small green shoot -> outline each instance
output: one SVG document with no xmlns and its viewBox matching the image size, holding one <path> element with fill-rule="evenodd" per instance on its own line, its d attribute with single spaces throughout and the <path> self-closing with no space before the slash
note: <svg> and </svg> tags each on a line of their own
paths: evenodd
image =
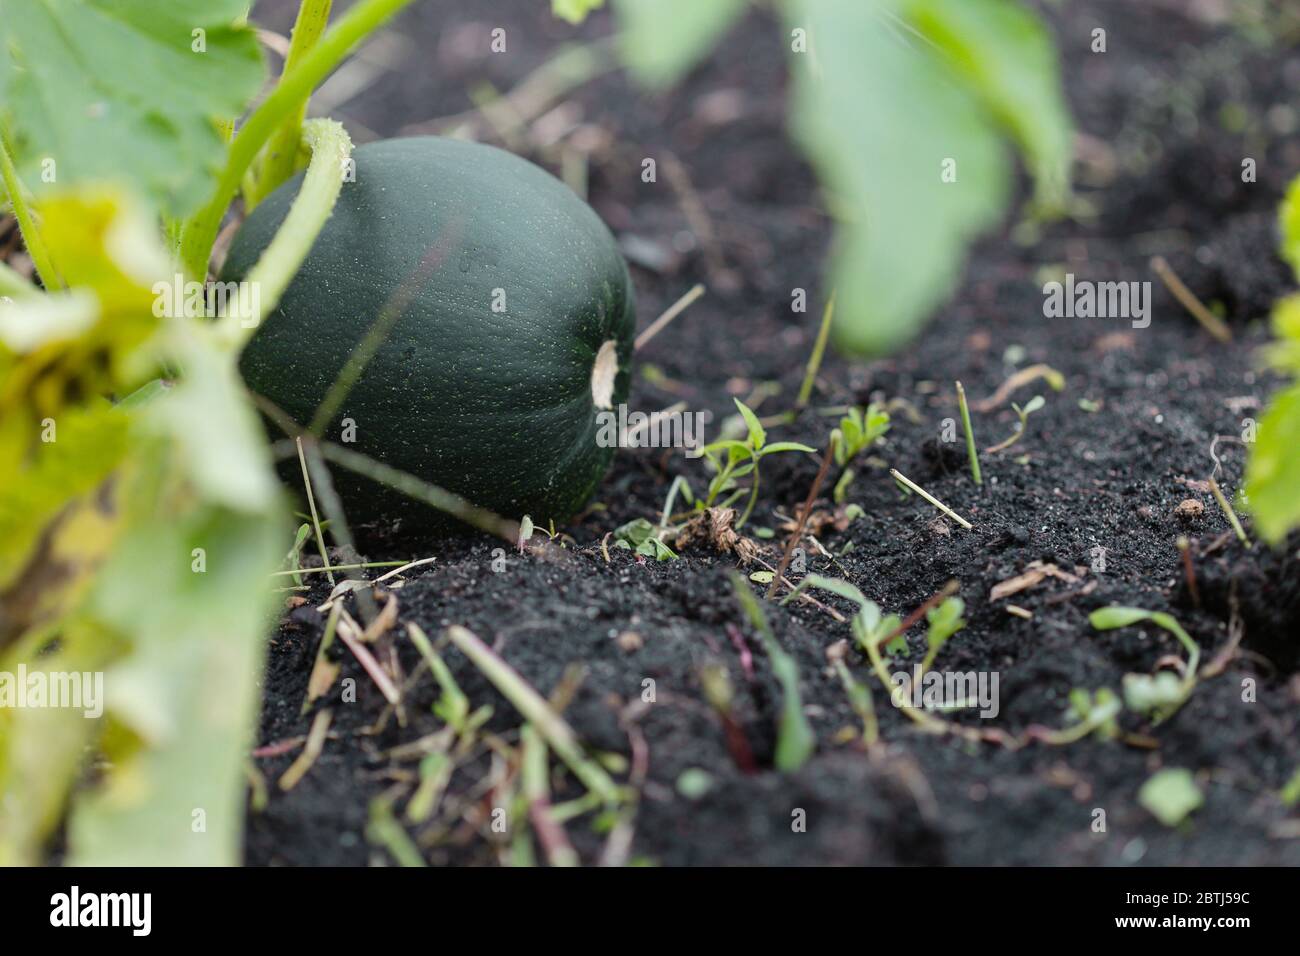
<svg viewBox="0 0 1300 956">
<path fill-rule="evenodd" d="M 578 779 L 607 806 L 617 805 L 621 798 L 620 789 L 597 762 L 586 755 L 570 725 L 516 671 L 468 629 L 453 625 L 447 629 L 446 636 L 489 680 L 537 730 Z"/>
<path fill-rule="evenodd" d="M 735 492 L 721 502 L 722 507 L 728 506 L 743 494 L 743 490 L 737 490 L 737 479 L 752 475 L 749 502 L 733 527 L 740 529 L 748 519 L 756 502 L 759 488 L 758 462 L 765 456 L 780 452 L 795 451 L 814 454 L 816 449 L 794 442 L 779 442 L 767 444 L 766 433 L 754 412 L 738 399 L 734 400 L 748 431 L 747 440 L 723 439 L 703 448 L 703 455 L 717 474 L 710 483 L 706 500 L 696 502 L 697 510 L 705 510 L 715 506 L 720 496 L 728 492 Z M 721 461 L 720 454 L 725 451 L 725 462 Z"/>
<path fill-rule="evenodd" d="M 1113 739 L 1119 735 L 1118 716 L 1122 708 L 1121 702 L 1116 694 L 1108 688 L 1100 688 L 1093 693 L 1084 688 L 1075 688 L 1069 693 L 1070 711 L 1077 721 L 1072 730 L 1081 731 L 1083 735 L 1090 733 L 1103 740 Z"/>
<path fill-rule="evenodd" d="M 832 290 L 824 310 L 816 340 L 806 368 L 805 374 L 795 406 L 796 410 L 804 408 L 809 401 L 814 383 L 823 358 L 834 314 L 835 292 Z"/>
<path fill-rule="evenodd" d="M 659 561 L 672 560 L 679 556 L 659 538 L 661 531 L 644 518 L 638 518 L 621 526 L 614 531 L 617 546 L 634 550 L 636 554 L 654 558 Z"/>
<path fill-rule="evenodd" d="M 428 665 L 442 692 L 433 709 L 434 714 L 439 717 L 459 735 L 465 732 L 470 714 L 470 701 L 460 688 L 442 657 L 436 651 L 421 628 L 414 623 L 407 623 L 408 636 Z"/>
<path fill-rule="evenodd" d="M 1025 435 L 1029 415 L 1039 410 L 1045 406 L 1045 399 L 1040 395 L 1035 395 L 1023 408 L 1013 401 L 1012 406 L 1018 417 L 1018 424 L 1013 434 L 1003 441 L 984 450 L 984 454 L 994 454 L 1005 450 L 1016 444 Z"/>
<path fill-rule="evenodd" d="M 1138 792 L 1138 802 L 1163 824 L 1168 827 L 1176 827 L 1204 803 L 1204 798 L 1190 771 L 1182 768 L 1166 768 L 1157 772 L 1145 782 Z"/>
<path fill-rule="evenodd" d="M 1166 671 L 1152 675 L 1126 674 L 1124 680 L 1125 703 L 1130 709 L 1150 716 L 1156 724 L 1171 717 L 1185 702 L 1196 684 L 1200 653 L 1199 645 L 1170 614 L 1159 612 L 1152 612 L 1132 607 L 1112 606 L 1093 611 L 1089 616 L 1090 625 L 1099 630 L 1112 630 L 1143 622 L 1153 623 L 1174 635 L 1189 653 L 1182 679 Z"/>
<path fill-rule="evenodd" d="M 426 867 L 427 865 L 417 845 L 393 814 L 390 800 L 382 795 L 373 799 L 370 804 L 370 818 L 366 828 L 366 833 L 370 842 L 384 848 L 390 853 L 401 867 Z"/>
<path fill-rule="evenodd" d="M 799 687 L 799 676 L 796 662 L 778 643 L 759 603 L 742 577 L 737 572 L 731 572 L 730 576 L 737 599 L 758 635 L 782 689 L 782 711 L 778 729 L 775 764 L 781 772 L 794 772 L 804 765 L 816 749 L 816 738 L 803 711 Z"/>
<path fill-rule="evenodd" d="M 312 533 L 312 528 L 310 524 L 305 523 L 299 526 L 292 546 L 285 559 L 287 565 L 295 586 L 299 587 L 303 586 L 303 580 L 300 571 L 302 550 L 307 539 Z"/>
<path fill-rule="evenodd" d="M 857 407 L 851 407 L 838 424 L 842 439 L 836 450 L 836 463 L 842 467 L 848 464 L 859 454 L 885 435 L 890 427 L 890 414 L 877 403 L 870 403 L 865 410 Z"/>
<path fill-rule="evenodd" d="M 964 388 L 960 381 L 956 381 L 956 388 L 959 407 L 962 419 L 972 477 L 976 485 L 982 485 L 982 477 L 972 427 L 969 408 Z"/>
<path fill-rule="evenodd" d="M 833 662 L 833 666 L 842 683 L 852 708 L 863 724 L 862 739 L 865 746 L 870 749 L 879 743 L 879 729 L 872 695 L 868 685 L 856 680 L 841 657 L 837 657 Z"/>
<path fill-rule="evenodd" d="M 956 596 L 947 598 L 937 607 L 927 612 L 926 618 L 928 622 L 927 639 L 928 650 L 921 664 L 921 673 L 929 670 L 939 651 L 950 637 L 965 627 L 967 622 L 962 616 L 965 609 L 963 600 Z"/>
<path fill-rule="evenodd" d="M 1284 805 L 1288 807 L 1293 807 L 1300 803 L 1300 768 L 1298 768 L 1289 780 L 1279 792 L 1279 797 Z"/>
<path fill-rule="evenodd" d="M 832 444 L 837 465 L 844 469 L 833 490 L 833 500 L 838 504 L 844 501 L 854 478 L 854 470 L 848 467 L 859 454 L 873 445 L 890 429 L 890 416 L 888 411 L 876 403 L 870 403 L 865 410 L 852 406 L 840 421 L 838 427 L 832 434 Z"/>
</svg>

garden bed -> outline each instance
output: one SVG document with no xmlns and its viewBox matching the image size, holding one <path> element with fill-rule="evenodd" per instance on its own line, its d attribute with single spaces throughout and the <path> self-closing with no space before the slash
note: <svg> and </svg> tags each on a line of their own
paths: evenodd
<svg viewBox="0 0 1300 956">
<path fill-rule="evenodd" d="M 921 733 L 875 689 L 883 745 L 867 753 L 855 732 L 862 727 L 826 654 L 850 629 L 822 608 L 799 602 L 767 608 L 777 639 L 795 659 L 818 752 L 795 774 L 772 768 L 782 693 L 726 577 L 737 558 L 698 547 L 662 563 L 600 544 L 609 531 L 635 518 L 657 519 L 674 476 L 705 486 L 704 465 L 667 449 L 621 450 L 593 505 L 564 529 L 564 546 L 517 553 L 486 537 L 428 538 L 390 527 L 356 528 L 365 560 L 435 558 L 394 591 L 401 617 L 434 636 L 455 623 L 477 634 L 544 695 L 566 688 L 565 717 L 589 749 L 623 756 L 640 790 L 628 858 L 664 864 L 1300 864 L 1296 820 L 1275 795 L 1300 765 L 1300 565 L 1295 537 L 1282 552 L 1244 548 L 1206 487 L 1215 435 L 1241 436 L 1243 419 L 1258 416 L 1275 383 L 1256 368 L 1269 305 L 1291 286 L 1275 251 L 1274 209 L 1300 162 L 1300 57 L 1233 24 L 1168 3 L 1077 2 L 1048 15 L 1063 55 L 1066 90 L 1082 136 L 1078 219 L 1049 225 L 1032 245 L 1015 221 L 977 246 L 961 288 L 917 341 L 895 358 L 865 364 L 827 355 L 813 406 L 892 401 L 893 426 L 847 493 L 864 514 L 841 529 L 828 521 L 807 547 L 806 570 L 851 581 L 887 612 L 905 615 L 957 578 L 969 623 L 940 652 L 942 669 L 1000 674 L 1000 713 L 989 721 L 959 714 L 953 721 L 1021 739 L 1030 726 L 1062 727 L 1072 688 L 1118 688 L 1125 672 L 1149 672 L 1178 645 L 1153 627 L 1094 631 L 1088 613 L 1112 603 L 1172 613 L 1213 660 L 1241 626 L 1241 645 L 1169 721 L 1154 728 L 1125 713 L 1121 739 L 1015 746 Z M 591 159 L 588 198 L 630 254 L 642 327 L 697 281 L 709 292 L 639 352 L 630 406 L 649 412 L 682 401 L 722 422 L 738 397 L 770 416 L 792 407 L 818 329 L 822 270 L 831 234 L 812 176 L 786 138 L 780 30 L 754 13 L 679 90 L 647 97 L 615 73 L 574 91 L 571 108 L 608 142 Z M 324 583 L 293 599 L 269 645 L 256 766 L 271 786 L 247 819 L 248 864 L 361 864 L 391 860 L 366 834 L 372 800 L 416 781 L 419 763 L 393 750 L 438 731 L 437 686 L 426 672 L 408 687 L 400 720 L 356 660 L 340 646 L 342 677 L 356 680 L 356 703 L 333 704 L 330 732 L 312 768 L 286 793 L 273 784 L 295 759 L 320 705 L 300 713 L 323 627 Z M 509 89 L 573 33 L 537 2 L 492 4 L 491 17 L 469 5 L 421 4 L 395 27 L 408 36 L 440 37 L 438 60 L 411 58 L 335 111 L 358 139 L 423 131 L 422 122 L 470 109 L 465 89 L 483 75 Z M 491 830 L 493 758 L 480 752 L 456 768 L 435 825 L 409 828 L 430 863 L 492 863 L 508 857 L 508 837 Z M 1015 447 L 983 458 L 984 486 L 971 482 L 962 441 L 943 442 L 943 420 L 958 419 L 955 380 L 979 403 L 1018 370 L 1044 362 L 1065 376 L 1059 393 L 1036 381 L 1011 397 L 1047 399 Z M 1067 272 L 1098 281 L 1152 281 L 1152 321 L 1044 318 L 1044 283 Z M 750 527 L 774 530 L 760 556 L 772 566 L 818 470 L 818 456 L 789 454 L 768 458 Z M 1193 770 L 1206 802 L 1179 828 L 1165 827 L 1136 801 L 1139 787 L 1162 766 Z M 1222 304 L 1235 341 L 1225 347 L 1198 326 L 1149 269 L 1162 255 L 1202 301 Z M 739 766 L 701 684 L 702 667 L 725 666 L 756 772 Z M 451 648 L 443 656 L 473 706 L 492 705 L 488 729 L 513 740 L 521 718 L 466 658 Z M 713 234 L 705 237 L 667 177 L 641 182 L 642 156 L 678 158 Z M 823 449 L 836 420 L 809 408 L 770 436 Z M 966 531 L 898 489 L 887 468 L 897 468 L 973 523 Z M 1009 436 L 1017 421 L 1008 403 L 974 416 L 981 447 Z M 607 839 L 584 816 L 567 827 L 582 860 L 597 860 Z M 1246 455 L 1239 444 L 1220 441 L 1218 482 L 1238 488 Z M 991 591 L 1036 562 L 1061 571 L 1006 599 Z M 411 675 L 421 658 L 399 626 L 377 644 Z M 505 26 L 513 54 L 477 56 L 474 38 Z M 1189 539 L 1198 591 L 1191 595 L 1176 540 Z M 1108 30 L 1108 53 L 1089 50 L 1095 26 Z M 581 28 L 593 39 L 610 29 L 603 13 Z M 808 312 L 790 312 L 794 288 L 809 290 Z M 847 618 L 850 603 L 822 593 L 818 599 Z M 1256 159 L 1258 182 L 1241 181 L 1244 157 Z M 641 703 L 646 679 L 654 681 L 655 702 Z M 282 30 L 271 4 L 259 16 Z M 852 671 L 872 681 L 853 651 Z"/>
</svg>

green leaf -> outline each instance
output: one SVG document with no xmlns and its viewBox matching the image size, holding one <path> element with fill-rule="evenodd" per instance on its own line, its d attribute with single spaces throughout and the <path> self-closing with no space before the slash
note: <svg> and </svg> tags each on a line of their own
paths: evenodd
<svg viewBox="0 0 1300 956">
<path fill-rule="evenodd" d="M 590 12 L 603 6 L 604 0 L 552 0 L 552 9 L 553 15 L 574 25 L 582 23 Z"/>
<path fill-rule="evenodd" d="M 1245 488 L 1256 529 L 1262 538 L 1271 543 L 1280 542 L 1290 530 L 1300 526 L 1300 406 L 1300 381 L 1277 394 L 1259 422 L 1248 465 Z"/>
<path fill-rule="evenodd" d="M 776 768 L 783 772 L 794 772 L 804 765 L 816 750 L 816 738 L 803 710 L 800 693 L 798 668 L 793 657 L 781 647 L 770 627 L 762 608 L 743 578 L 733 570 L 729 576 L 739 604 L 757 632 L 782 691 L 782 702 L 774 761 Z"/>
<path fill-rule="evenodd" d="M 615 529 L 614 534 L 616 540 L 624 541 L 633 547 L 637 547 L 654 536 L 655 528 L 647 519 L 637 518 Z"/>
<path fill-rule="evenodd" d="M 787 441 L 785 442 L 775 442 L 764 446 L 760 457 L 764 457 L 768 455 L 783 452 L 789 452 L 816 453 L 816 449 L 800 443 Z"/>
<path fill-rule="evenodd" d="M 978 97 L 992 119 L 1011 136 L 1025 158 L 1041 205 L 1060 211 L 1069 193 L 1069 165 L 1073 153 L 1071 125 L 1058 76 L 1058 61 L 1050 37 L 1034 14 L 1014 0 L 913 0 L 910 20 L 923 36 L 945 53 L 961 84 Z"/>
<path fill-rule="evenodd" d="M 1111 606 L 1095 610 L 1089 616 L 1089 623 L 1097 630 L 1107 630 L 1121 628 L 1140 622 L 1152 619 L 1154 613 L 1142 609 L 1118 606 Z"/>
<path fill-rule="evenodd" d="M 964 611 L 964 601 L 958 597 L 948 597 L 937 607 L 927 612 L 928 627 L 927 634 L 927 641 L 931 651 L 936 651 L 954 634 L 966 626 L 966 622 L 962 615 Z"/>
<path fill-rule="evenodd" d="M 830 578 L 810 572 L 799 583 L 780 603 L 784 606 L 805 590 L 809 588 L 816 588 L 827 591 L 852 601 L 857 604 L 859 608 L 871 603 L 857 587 L 842 579 Z"/>
<path fill-rule="evenodd" d="M 226 151 L 216 123 L 233 120 L 257 92 L 266 74 L 254 31 L 243 23 L 248 0 L 0 0 L 0 100 L 29 189 L 41 184 L 45 160 L 53 160 L 58 184 L 106 180 L 134 182 L 162 211 L 175 218 L 196 208 L 210 191 Z"/>
<path fill-rule="evenodd" d="M 754 412 L 738 399 L 733 399 L 747 427 L 750 446 L 756 451 L 761 450 L 766 440 L 766 433 Z"/>
<path fill-rule="evenodd" d="M 620 28 L 619 38 L 623 59 L 638 82 L 650 88 L 662 88 L 672 84 L 706 55 L 745 9 L 748 0 L 615 0 L 614 5 Z"/>
<path fill-rule="evenodd" d="M 1269 365 L 1282 372 L 1295 376 L 1300 376 L 1300 295 L 1290 295 L 1276 303 L 1272 316 L 1272 327 L 1277 340 L 1266 347 L 1264 354 Z"/>
<path fill-rule="evenodd" d="M 1138 802 L 1163 824 L 1169 827 L 1177 826 L 1191 813 L 1203 804 L 1204 798 L 1190 771 L 1182 768 L 1167 768 L 1157 772 L 1143 784 L 1138 793 Z"/>
<path fill-rule="evenodd" d="M 679 557 L 673 550 L 657 537 L 651 537 L 640 544 L 636 549 L 636 553 L 648 557 L 652 557 L 659 561 L 674 560 Z"/>
<path fill-rule="evenodd" d="M 840 223 L 828 282 L 837 289 L 836 341 L 852 353 L 871 354 L 897 350 L 950 294 L 960 274 L 968 244 L 1000 218 L 1009 197 L 1012 171 L 1004 141 L 1008 136 L 1025 150 L 1043 201 L 1059 199 L 1070 154 L 1067 113 L 1056 77 L 1051 39 L 1032 15 L 1009 0 L 792 0 L 786 7 L 789 30 L 806 30 L 809 52 L 792 54 L 794 134 L 811 159 Z M 947 160 L 955 161 L 956 182 L 941 181 Z"/>
<path fill-rule="evenodd" d="M 1280 251 L 1283 259 L 1291 265 L 1294 272 L 1300 277 L 1300 178 L 1296 178 L 1290 185 L 1279 210 L 1279 224 L 1281 236 L 1281 244 Z"/>
</svg>

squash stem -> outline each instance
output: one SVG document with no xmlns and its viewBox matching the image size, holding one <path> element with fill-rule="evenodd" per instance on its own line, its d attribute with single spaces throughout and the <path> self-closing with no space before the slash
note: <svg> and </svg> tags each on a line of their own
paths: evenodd
<svg viewBox="0 0 1300 956">
<path fill-rule="evenodd" d="M 287 118 L 305 102 L 314 88 L 368 35 L 377 29 L 413 0 L 360 0 L 319 40 L 294 71 L 286 71 L 277 87 L 252 114 L 234 139 L 214 193 L 206 205 L 186 221 L 182 231 L 181 260 L 188 275 L 200 279 L 206 278 L 208 262 L 223 216 L 240 187 L 245 173 L 263 146 Z"/>
<path fill-rule="evenodd" d="M 19 227 L 24 244 L 32 260 L 38 277 L 46 289 L 51 291 L 63 288 L 64 284 L 55 269 L 43 240 L 38 231 L 30 208 L 24 198 L 22 185 L 18 178 L 10 149 L 10 143 L 7 130 L 0 126 L 0 176 Z"/>
<path fill-rule="evenodd" d="M 295 170 L 309 99 L 304 99 L 299 106 L 282 124 L 266 147 L 251 183 L 246 183 L 244 194 L 246 209 L 251 210 L 273 190 L 292 176 Z M 308 53 L 314 48 L 327 26 L 332 6 L 332 0 L 302 0 L 291 35 L 291 42 L 281 77 L 281 81 L 299 66 Z"/>
<path fill-rule="evenodd" d="M 312 157 L 301 187 L 284 222 L 245 280 L 257 294 L 255 315 L 228 314 L 221 321 L 221 336 L 238 351 L 251 337 L 264 317 L 275 308 L 289 283 L 302 264 L 333 209 L 342 186 L 344 168 L 351 155 L 352 143 L 342 125 L 332 120 L 311 120 L 303 125 L 303 139 L 311 151 Z"/>
</svg>

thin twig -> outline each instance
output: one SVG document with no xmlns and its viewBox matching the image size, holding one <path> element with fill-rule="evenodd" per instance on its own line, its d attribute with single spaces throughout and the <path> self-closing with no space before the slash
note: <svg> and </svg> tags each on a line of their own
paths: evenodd
<svg viewBox="0 0 1300 956">
<path fill-rule="evenodd" d="M 1150 260 L 1150 265 L 1168 289 L 1201 326 L 1220 342 L 1226 343 L 1231 342 L 1233 337 L 1230 329 L 1220 318 L 1214 315 L 1182 281 L 1162 256 L 1155 256 Z"/>
<path fill-rule="evenodd" d="M 1212 477 L 1207 480 L 1211 491 L 1221 509 L 1227 518 L 1238 540 L 1248 549 L 1252 547 L 1251 541 L 1246 534 L 1235 512 L 1230 503 L 1223 493 L 1216 479 Z"/>
<path fill-rule="evenodd" d="M 1202 606 L 1195 574 L 1189 540 L 1184 536 L 1180 536 L 1175 543 L 1180 554 L 1185 578 L 1189 592 L 1194 604 L 1198 609 Z"/>
<path fill-rule="evenodd" d="M 670 306 L 635 339 L 634 346 L 634 351 L 638 351 L 682 312 L 705 293 L 706 289 L 703 284 L 698 283 Z"/>
<path fill-rule="evenodd" d="M 765 600 L 772 599 L 780 582 L 783 578 L 792 556 L 794 550 L 812 511 L 814 503 L 827 474 L 837 441 L 834 437 L 828 444 L 821 464 L 804 502 L 802 510 L 794 531 L 788 541 L 777 570 L 765 596 Z"/>
<path fill-rule="evenodd" d="M 972 524 L 960 516 L 950 508 L 909 479 L 896 469 L 891 468 L 890 473 L 895 479 L 901 482 L 946 515 L 954 520 L 963 527 L 969 530 L 973 528 Z"/>
<path fill-rule="evenodd" d="M 312 767 L 321 753 L 332 718 L 332 710 L 324 709 L 317 714 L 310 730 L 303 750 L 279 779 L 278 784 L 282 791 L 290 791 Z"/>
<path fill-rule="evenodd" d="M 315 503 L 311 479 L 305 456 L 301 437 L 295 437 L 296 446 L 305 486 L 311 516 L 319 552 L 324 565 L 328 569 L 331 565 L 325 545 L 318 514 Z M 332 570 L 326 570 L 327 577 L 332 587 L 336 583 Z"/>
</svg>

